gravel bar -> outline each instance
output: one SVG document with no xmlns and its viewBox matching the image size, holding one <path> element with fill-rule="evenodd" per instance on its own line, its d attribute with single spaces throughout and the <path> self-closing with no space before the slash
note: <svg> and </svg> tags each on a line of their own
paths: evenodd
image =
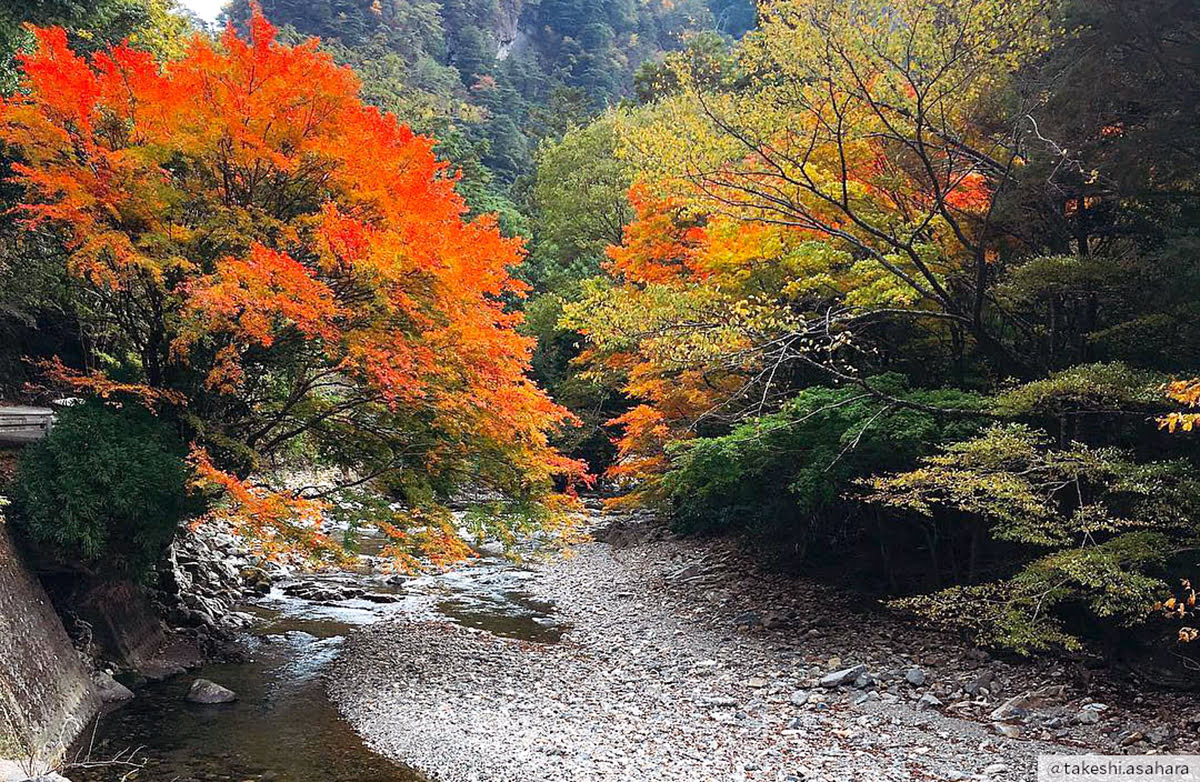
<svg viewBox="0 0 1200 782">
<path fill-rule="evenodd" d="M 721 781 L 1029 780 L 1039 753 L 1069 753 L 1104 744 L 1094 724 L 1055 733 L 1021 724 L 1022 707 L 998 718 L 987 716 L 1013 696 L 1039 685 L 1042 672 L 1004 663 L 888 616 L 860 612 L 852 599 L 806 582 L 761 573 L 731 545 L 675 539 L 654 531 L 632 545 L 585 544 L 572 556 L 540 567 L 528 589 L 556 606 L 557 617 L 571 627 L 558 644 L 542 644 L 504 638 L 446 622 L 403 619 L 374 625 L 351 637 L 330 681 L 330 696 L 372 749 L 445 782 Z M 1037 690 L 1025 707 L 1057 703 L 1058 714 L 1079 709 L 1068 687 Z"/>
</svg>

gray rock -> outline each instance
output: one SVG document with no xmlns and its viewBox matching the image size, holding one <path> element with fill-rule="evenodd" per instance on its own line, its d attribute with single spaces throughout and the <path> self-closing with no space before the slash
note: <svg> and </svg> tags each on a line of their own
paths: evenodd
<svg viewBox="0 0 1200 782">
<path fill-rule="evenodd" d="M 942 701 L 932 694 L 930 693 L 926 693 L 917 701 L 916 708 L 919 712 L 932 707 L 939 707 L 943 705 Z"/>
<path fill-rule="evenodd" d="M 1085 708 L 1075 716 L 1076 722 L 1083 724 L 1097 724 L 1100 720 L 1099 712 L 1094 710 Z"/>
<path fill-rule="evenodd" d="M 802 690 L 797 690 L 791 694 L 789 700 L 792 705 L 798 706 L 802 706 L 806 705 L 809 699 L 809 692 Z"/>
<path fill-rule="evenodd" d="M 777 629 L 785 626 L 789 623 L 786 615 L 777 611 L 770 611 L 763 615 L 762 620 L 763 627 L 767 629 Z"/>
<path fill-rule="evenodd" d="M 763 623 L 761 616 L 756 612 L 752 611 L 747 611 L 735 617 L 734 624 L 740 627 L 752 627 L 761 626 Z"/>
<path fill-rule="evenodd" d="M 374 603 L 381 604 L 391 604 L 401 602 L 404 598 L 399 595 L 388 593 L 367 592 L 359 597 L 364 600 Z"/>
<path fill-rule="evenodd" d="M 93 677 L 97 693 L 103 705 L 123 702 L 135 698 L 134 692 L 116 680 L 108 672 L 102 672 Z"/>
<path fill-rule="evenodd" d="M 820 680 L 820 685 L 829 688 L 834 688 L 852 683 L 861 675 L 866 673 L 867 669 L 865 665 L 862 664 L 838 670 L 825 675 Z"/>
<path fill-rule="evenodd" d="M 920 668 L 914 667 L 909 669 L 905 674 L 905 680 L 911 685 L 915 687 L 919 687 L 924 685 L 926 681 L 926 673 Z"/>
<path fill-rule="evenodd" d="M 994 763 L 984 768 L 984 775 L 992 776 L 1005 773 L 1009 770 L 1009 766 L 1003 763 Z"/>
<path fill-rule="evenodd" d="M 965 692 L 972 696 L 978 695 L 981 690 L 986 689 L 990 692 L 993 688 L 995 676 L 992 671 L 988 670 L 978 675 L 978 676 L 964 687 Z"/>
<path fill-rule="evenodd" d="M 1029 714 L 1028 703 L 1028 698 L 1024 695 L 1019 695 L 1009 699 L 991 712 L 990 717 L 993 721 L 1003 721 L 1010 722 L 1019 721 L 1025 718 Z"/>
<path fill-rule="evenodd" d="M 723 696 L 713 696 L 702 699 L 702 704 L 713 707 L 728 708 L 736 707 L 739 701 L 735 698 Z"/>
<path fill-rule="evenodd" d="M 233 691 L 206 679 L 196 679 L 186 697 L 187 701 L 200 704 L 218 704 L 229 703 L 237 700 L 237 695 Z"/>
<path fill-rule="evenodd" d="M 1021 734 L 1021 728 L 1018 726 L 1001 722 L 994 722 L 992 725 L 993 729 L 998 733 L 1009 738 L 1018 738 Z"/>
</svg>

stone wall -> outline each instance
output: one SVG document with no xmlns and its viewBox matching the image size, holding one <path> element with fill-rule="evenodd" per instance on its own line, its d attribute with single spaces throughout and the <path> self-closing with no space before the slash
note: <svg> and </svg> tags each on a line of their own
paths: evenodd
<svg viewBox="0 0 1200 782">
<path fill-rule="evenodd" d="M 11 540 L 8 529 L 0 515 L 0 757 L 33 750 L 45 756 L 66 747 L 99 709 L 99 701 L 89 676 L 40 582 L 25 566 Z"/>
</svg>

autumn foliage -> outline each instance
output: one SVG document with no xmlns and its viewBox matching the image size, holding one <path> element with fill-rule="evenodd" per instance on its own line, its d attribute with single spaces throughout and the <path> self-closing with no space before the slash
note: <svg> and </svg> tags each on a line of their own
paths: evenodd
<svg viewBox="0 0 1200 782">
<path fill-rule="evenodd" d="M 62 29 L 37 29 L 37 49 L 22 57 L 23 88 L 0 108 L 0 140 L 19 151 L 14 178 L 26 193 L 17 215 L 28 232 L 56 232 L 66 245 L 65 269 L 86 292 L 90 354 L 77 388 L 100 387 L 109 376 L 157 398 L 187 399 L 177 415 L 196 442 L 195 462 L 206 482 L 219 486 L 258 520 L 262 534 L 305 539 L 288 525 L 316 526 L 311 508 L 268 498 L 241 480 L 300 448 L 424 498 L 469 480 L 526 497 L 547 495 L 554 481 L 575 480 L 584 466 L 561 456 L 548 444 L 549 433 L 571 419 L 525 376 L 531 343 L 514 329 L 521 317 L 505 306 L 524 291 L 508 271 L 523 255 L 520 241 L 502 237 L 492 216 L 469 219 L 453 178 L 432 151 L 434 141 L 359 100 L 357 77 L 318 50 L 315 40 L 292 48 L 276 41 L 276 29 L 256 12 L 245 40 L 230 27 L 216 44 L 197 36 L 180 58 L 164 63 L 125 44 L 86 59 L 72 52 Z"/>
</svg>

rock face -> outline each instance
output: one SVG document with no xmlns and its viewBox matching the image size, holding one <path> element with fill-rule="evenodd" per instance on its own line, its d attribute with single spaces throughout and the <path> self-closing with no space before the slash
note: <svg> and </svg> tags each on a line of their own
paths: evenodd
<svg viewBox="0 0 1200 782">
<path fill-rule="evenodd" d="M 188 702 L 200 704 L 219 704 L 230 703 L 237 700 L 237 695 L 233 691 L 207 679 L 196 679 L 193 684 L 186 698 Z"/>
<path fill-rule="evenodd" d="M 32 749 L 51 754 L 68 744 L 99 709 L 99 700 L 90 679 L 40 582 L 24 565 L 10 539 L 6 526 L 0 517 L 0 734 L 24 737 Z"/>
<path fill-rule="evenodd" d="M 92 627 L 92 639 L 105 658 L 131 668 L 139 668 L 162 648 L 167 639 L 162 623 L 144 590 L 131 581 L 94 584 L 72 600 L 72 605 L 63 608 L 65 614 L 75 613 Z"/>
</svg>

